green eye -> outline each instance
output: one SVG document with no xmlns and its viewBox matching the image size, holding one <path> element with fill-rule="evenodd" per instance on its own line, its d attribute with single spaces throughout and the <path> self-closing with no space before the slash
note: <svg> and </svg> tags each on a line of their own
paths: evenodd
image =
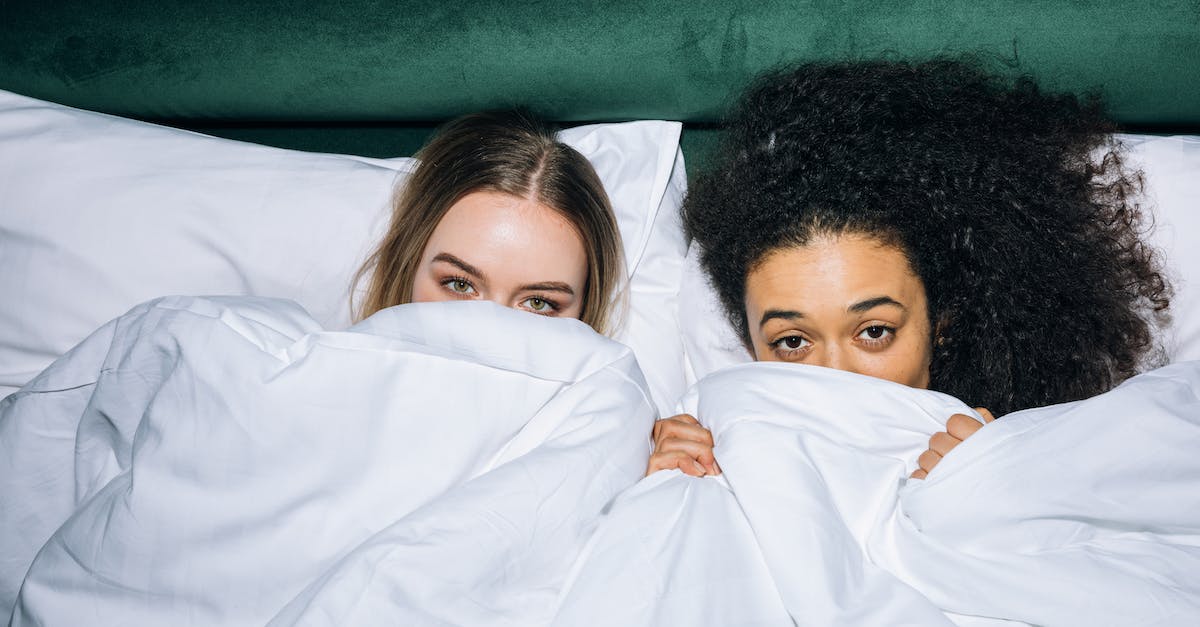
<svg viewBox="0 0 1200 627">
<path fill-rule="evenodd" d="M 448 290 L 456 294 L 470 294 L 475 292 L 474 288 L 470 282 L 465 279 L 459 278 L 452 278 L 446 280 L 442 283 Z"/>
<path fill-rule="evenodd" d="M 531 312 L 547 315 L 553 314 L 558 310 L 558 306 L 553 302 L 547 299 L 540 297 L 529 297 L 521 302 L 521 306 Z"/>
</svg>

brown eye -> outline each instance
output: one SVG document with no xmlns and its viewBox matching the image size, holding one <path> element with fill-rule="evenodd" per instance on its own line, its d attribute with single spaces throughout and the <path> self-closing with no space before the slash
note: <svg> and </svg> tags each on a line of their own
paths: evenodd
<svg viewBox="0 0 1200 627">
<path fill-rule="evenodd" d="M 811 350 L 812 342 L 800 335 L 792 335 L 782 337 L 773 341 L 769 344 L 777 357 L 782 360 L 791 361 L 801 360 Z"/>
<path fill-rule="evenodd" d="M 858 335 L 858 339 L 865 342 L 869 345 L 881 346 L 891 341 L 895 334 L 895 329 L 891 327 L 883 325 L 872 325 L 862 330 Z"/>
<path fill-rule="evenodd" d="M 770 343 L 775 350 L 789 353 L 799 351 L 808 347 L 812 343 L 800 335 L 794 335 L 781 338 Z"/>
</svg>

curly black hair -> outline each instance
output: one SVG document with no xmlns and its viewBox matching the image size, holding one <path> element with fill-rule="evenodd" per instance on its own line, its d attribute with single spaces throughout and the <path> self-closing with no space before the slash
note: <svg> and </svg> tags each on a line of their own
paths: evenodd
<svg viewBox="0 0 1200 627">
<path fill-rule="evenodd" d="M 988 73 L 979 62 L 967 59 L 937 59 L 923 62 L 877 61 L 808 64 L 762 75 L 732 111 L 718 152 L 693 185 L 682 209 L 688 236 L 700 246 L 702 263 L 734 327 L 750 346 L 744 301 L 746 275 L 774 249 L 803 245 L 817 234 L 864 233 L 903 250 L 925 287 L 933 333 L 930 387 L 1000 413 L 1080 399 L 1105 391 L 1160 358 L 1152 328 L 1164 319 L 1171 295 L 1155 253 L 1142 240 L 1142 216 L 1137 202 L 1143 175 L 1126 168 L 1099 98 L 1047 93 L 1028 78 L 1007 78 Z"/>
</svg>

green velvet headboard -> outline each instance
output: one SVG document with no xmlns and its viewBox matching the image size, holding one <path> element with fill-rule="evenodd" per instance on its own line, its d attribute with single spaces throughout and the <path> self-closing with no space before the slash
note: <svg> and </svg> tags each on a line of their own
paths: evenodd
<svg viewBox="0 0 1200 627">
<path fill-rule="evenodd" d="M 690 157 L 702 157 L 728 99 L 758 71 L 794 60 L 973 53 L 1000 70 L 1033 74 L 1051 88 L 1079 91 L 1098 88 L 1107 97 L 1113 117 L 1132 130 L 1200 133 L 1200 0 L 1031 0 L 987 3 L 958 0 L 647 0 L 403 2 L 399 1 L 170 0 L 109 2 L 74 0 L 0 0 L 0 88 L 75 106 L 199 129 L 208 133 L 297 148 L 379 155 L 410 154 L 435 123 L 468 111 L 522 103 L 563 122 L 655 118 L 688 121 L 684 147 Z"/>
</svg>

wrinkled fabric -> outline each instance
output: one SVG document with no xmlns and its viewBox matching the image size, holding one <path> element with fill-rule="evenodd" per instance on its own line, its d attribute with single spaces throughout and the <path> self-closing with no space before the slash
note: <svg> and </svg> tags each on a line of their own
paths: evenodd
<svg viewBox="0 0 1200 627">
<path fill-rule="evenodd" d="M 406 610 L 455 620 L 459 610 L 545 623 L 561 583 L 603 506 L 645 470 L 647 433 L 655 414 L 631 351 L 573 320 L 553 320 L 484 303 L 432 303 L 389 308 L 344 332 L 324 332 L 299 306 L 272 299 L 173 297 L 147 303 L 105 326 L 16 393 L 0 401 L 0 612 L 17 625 L 265 625 L 286 607 L 293 616 L 314 593 L 348 577 L 361 589 L 364 574 L 349 572 L 386 539 L 386 559 L 399 560 L 421 587 L 407 587 Z M 339 598 L 335 610 L 350 613 L 356 601 Z"/>
<path fill-rule="evenodd" d="M 1088 400 L 1015 413 L 987 425 L 946 456 L 924 481 L 906 478 L 930 439 L 952 413 L 973 413 L 955 398 L 839 371 L 795 365 L 753 364 L 728 368 L 701 381 L 682 405 L 712 430 L 722 477 L 695 479 L 670 470 L 654 474 L 619 496 L 587 547 L 564 590 L 555 624 L 686 625 L 985 625 L 1012 622 L 1041 625 L 1190 625 L 1200 616 L 1200 397 L 1200 362 L 1186 362 L 1141 375 L 1110 392 Z"/>
</svg>

